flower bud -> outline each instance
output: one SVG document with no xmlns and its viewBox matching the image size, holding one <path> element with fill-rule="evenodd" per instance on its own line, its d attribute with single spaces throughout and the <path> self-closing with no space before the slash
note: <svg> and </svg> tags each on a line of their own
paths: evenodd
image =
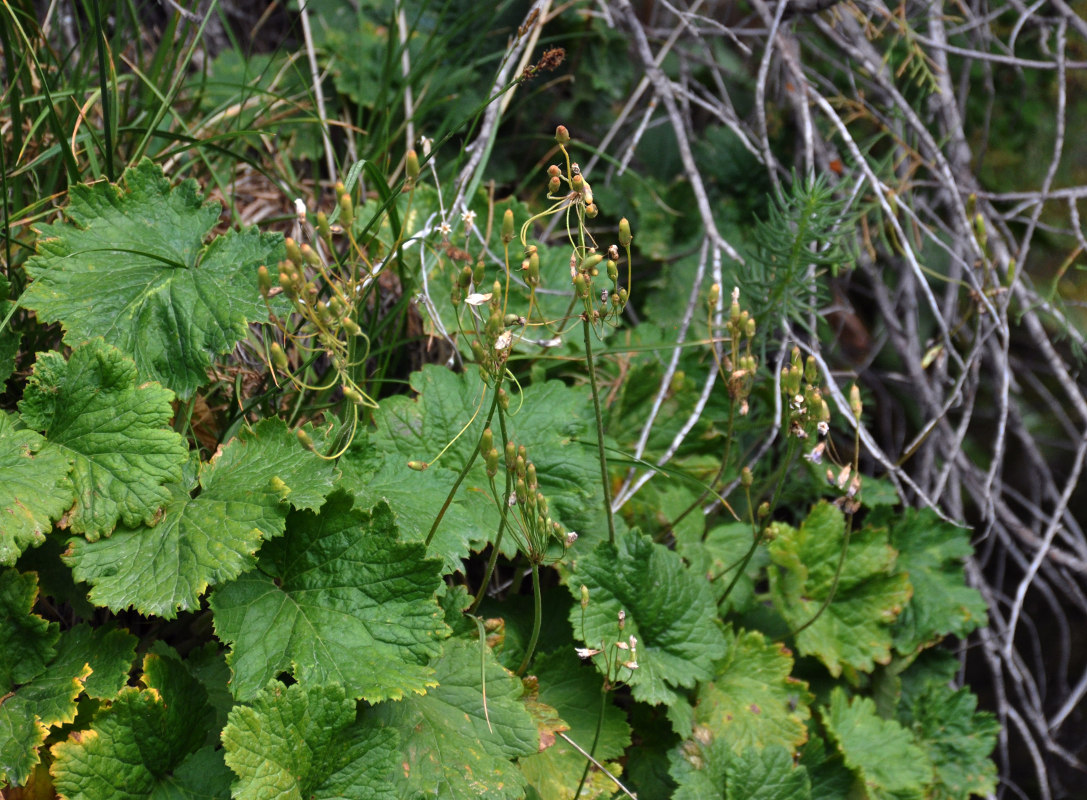
<svg viewBox="0 0 1087 800">
<path fill-rule="evenodd" d="M 715 283 L 711 286 L 707 300 L 707 304 L 710 309 L 715 309 L 719 300 L 720 294 L 720 285 Z"/>
<path fill-rule="evenodd" d="M 526 467 L 526 479 L 529 487 L 534 489 L 538 486 L 536 469 L 534 463 L 529 462 Z"/>
<path fill-rule="evenodd" d="M 583 299 L 588 298 L 590 293 L 588 284 L 586 278 L 583 274 L 578 273 L 574 280 L 575 291 L 578 298 Z"/>
<path fill-rule="evenodd" d="M 761 520 L 765 519 L 769 516 L 770 512 L 770 507 L 768 502 L 765 501 L 759 505 L 757 512 L 758 518 Z"/>
<path fill-rule="evenodd" d="M 580 604 L 583 609 L 587 608 L 589 601 L 589 597 L 590 597 L 588 588 L 583 583 L 580 587 Z"/>
<path fill-rule="evenodd" d="M 608 258 L 606 265 L 607 275 L 610 281 L 614 284 L 618 282 L 618 265 L 616 261 Z"/>
<path fill-rule="evenodd" d="M 318 232 L 323 240 L 327 241 L 331 241 L 331 230 L 327 215 L 323 211 L 319 211 L 316 215 Z"/>
<path fill-rule="evenodd" d="M 561 172 L 559 165 L 552 164 L 547 168 L 547 173 L 550 178 L 556 178 L 560 176 Z"/>
<path fill-rule="evenodd" d="M 509 406 L 509 396 L 507 392 L 503 389 L 499 389 L 498 400 L 499 404 L 503 411 L 508 410 Z"/>
<path fill-rule="evenodd" d="M 754 338 L 756 331 L 756 322 L 754 318 L 749 318 L 746 323 L 745 329 L 746 336 L 750 339 Z"/>
<path fill-rule="evenodd" d="M 850 407 L 854 415 L 855 419 L 860 420 L 863 408 L 859 389 L 857 385 L 853 384 L 850 389 Z"/>
<path fill-rule="evenodd" d="M 579 272 L 586 275 L 596 275 L 598 266 L 604 259 L 604 255 L 597 253 L 588 253 L 582 261 L 579 268 Z"/>
<path fill-rule="evenodd" d="M 314 445 L 310 436 L 302 428 L 296 429 L 296 437 L 302 446 L 306 449 L 312 451 L 314 450 Z"/>
<path fill-rule="evenodd" d="M 415 460 L 406 462 L 410 469 L 417 471 L 424 471 L 428 468 L 429 464 L 424 461 L 413 461 Z"/>
<path fill-rule="evenodd" d="M 810 384 L 816 384 L 819 379 L 818 366 L 814 356 L 809 355 L 806 360 L 804 372 L 804 380 Z"/>
<path fill-rule="evenodd" d="M 487 475 L 492 478 L 497 474 L 499 454 L 496 448 L 493 447 L 485 453 L 485 463 Z"/>
<path fill-rule="evenodd" d="M 349 317 L 343 317 L 341 320 L 341 326 L 350 336 L 360 336 L 362 333 L 361 329 L 354 320 Z"/>
<path fill-rule="evenodd" d="M 417 152 L 413 149 L 409 149 L 406 154 L 405 161 L 405 166 L 407 177 L 413 182 L 419 177 L 420 171 L 420 167 Z"/>
<path fill-rule="evenodd" d="M 513 470 L 516 462 L 516 447 L 512 441 L 508 441 L 505 446 L 505 462 L 507 470 Z"/>
<path fill-rule="evenodd" d="M 595 203 L 588 203 L 585 208 L 585 214 L 587 218 L 592 219 L 598 216 L 599 210 Z"/>
<path fill-rule="evenodd" d="M 548 183 L 548 195 L 557 195 L 561 188 L 561 180 L 557 177 L 551 177 Z"/>
<path fill-rule="evenodd" d="M 522 506 L 524 506 L 527 500 L 527 488 L 525 482 L 522 478 L 517 478 L 515 485 L 515 491 L 517 499 L 517 503 Z"/>
<path fill-rule="evenodd" d="M 473 283 L 478 286 L 482 285 L 485 279 L 485 263 L 483 260 L 479 260 L 475 265 L 473 272 Z"/>
<path fill-rule="evenodd" d="M 493 447 L 493 430 L 489 427 L 482 432 L 479 447 L 480 453 L 486 455 Z"/>
<path fill-rule="evenodd" d="M 741 472 L 741 485 L 746 489 L 750 488 L 753 483 L 753 475 L 749 467 L 745 466 Z"/>
<path fill-rule="evenodd" d="M 471 285 L 473 277 L 473 272 L 470 266 L 465 265 L 458 275 L 458 286 L 462 289 L 467 290 Z"/>
<path fill-rule="evenodd" d="M 555 137 L 557 142 L 561 145 L 564 145 L 570 142 L 571 138 L 567 128 L 563 125 L 559 125 L 556 129 Z"/>
</svg>

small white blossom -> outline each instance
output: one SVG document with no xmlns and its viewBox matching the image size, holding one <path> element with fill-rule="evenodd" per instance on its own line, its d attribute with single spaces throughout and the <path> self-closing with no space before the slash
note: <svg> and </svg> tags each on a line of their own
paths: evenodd
<svg viewBox="0 0 1087 800">
<path fill-rule="evenodd" d="M 579 658 L 586 659 L 596 655 L 602 652 L 598 649 L 590 648 L 574 648 Z"/>
<path fill-rule="evenodd" d="M 451 225 L 446 221 L 442 221 L 438 227 L 438 231 L 443 237 L 448 237 L 452 230 Z"/>
<path fill-rule="evenodd" d="M 565 540 L 566 546 L 569 547 L 573 545 L 578 539 L 578 533 L 571 531 L 567 533 Z"/>
<path fill-rule="evenodd" d="M 470 209 L 462 213 L 461 217 L 466 229 L 470 229 L 472 226 L 476 217 L 476 212 Z"/>
<path fill-rule="evenodd" d="M 507 349 L 511 345 L 512 339 L 512 332 L 507 330 L 502 332 L 497 339 L 494 345 L 495 350 L 499 350 L 499 351 Z"/>
<path fill-rule="evenodd" d="M 820 421 L 817 425 L 817 429 L 819 437 L 823 437 L 827 435 L 829 431 L 829 424 L 825 421 Z"/>
<path fill-rule="evenodd" d="M 305 202 L 300 198 L 296 198 L 294 201 L 294 206 L 296 215 L 300 221 L 305 221 L 307 212 Z"/>
<path fill-rule="evenodd" d="M 492 293 L 471 293 L 465 300 L 466 303 L 473 306 L 480 306 L 490 301 L 492 297 Z"/>
<path fill-rule="evenodd" d="M 740 290 L 738 286 L 735 286 L 732 291 L 731 298 L 733 303 L 738 303 L 740 295 Z"/>
<path fill-rule="evenodd" d="M 623 666 L 633 671 L 638 668 L 638 664 L 636 660 L 632 660 L 623 663 Z"/>
</svg>

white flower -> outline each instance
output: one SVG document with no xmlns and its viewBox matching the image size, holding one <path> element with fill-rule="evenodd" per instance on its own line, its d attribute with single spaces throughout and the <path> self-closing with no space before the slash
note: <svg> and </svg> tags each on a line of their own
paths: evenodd
<svg viewBox="0 0 1087 800">
<path fill-rule="evenodd" d="M 817 425 L 817 429 L 819 437 L 823 437 L 827 435 L 829 431 L 829 424 L 825 421 L 820 421 Z"/>
<path fill-rule="evenodd" d="M 471 293 L 465 300 L 466 303 L 473 306 L 479 306 L 489 302 L 492 297 L 492 293 Z"/>
<path fill-rule="evenodd" d="M 740 294 L 740 290 L 738 286 L 735 286 L 732 291 L 731 298 L 733 303 L 738 303 Z"/>
<path fill-rule="evenodd" d="M 512 332 L 507 330 L 502 332 L 497 339 L 494 345 L 495 350 L 503 350 L 509 347 L 512 341 Z"/>
<path fill-rule="evenodd" d="M 586 659 L 596 655 L 602 652 L 598 649 L 588 648 L 574 648 L 579 658 Z"/>
<path fill-rule="evenodd" d="M 566 546 L 569 547 L 573 545 L 578 539 L 578 533 L 571 531 L 567 533 L 565 540 Z"/>
<path fill-rule="evenodd" d="M 448 237 L 452 230 L 452 228 L 447 221 L 442 221 L 437 229 L 440 234 L 444 237 Z"/>
<path fill-rule="evenodd" d="M 461 218 L 467 230 L 471 228 L 476 217 L 476 212 L 470 209 L 462 212 Z"/>
<path fill-rule="evenodd" d="M 294 206 L 296 215 L 300 221 L 305 221 L 307 212 L 305 202 L 300 198 L 296 198 L 294 201 Z"/>
</svg>

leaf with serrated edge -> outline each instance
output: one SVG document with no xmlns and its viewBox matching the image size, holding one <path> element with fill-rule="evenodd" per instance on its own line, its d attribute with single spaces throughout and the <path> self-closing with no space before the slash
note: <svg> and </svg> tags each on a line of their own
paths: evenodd
<svg viewBox="0 0 1087 800">
<path fill-rule="evenodd" d="M 111 705 L 98 711 L 91 730 L 73 733 L 68 740 L 54 745 L 52 772 L 58 794 L 70 800 L 140 800 L 157 795 L 183 797 L 208 796 L 225 798 L 229 793 L 229 775 L 219 753 L 210 753 L 206 741 L 214 714 L 203 688 L 177 657 L 155 653 L 145 656 L 142 682 L 147 688 L 125 687 Z"/>
<path fill-rule="evenodd" d="M 442 639 L 449 634 L 434 594 L 440 583 L 440 561 L 426 558 L 422 544 L 399 542 L 392 512 L 382 503 L 368 513 L 353 509 L 350 497 L 338 491 L 329 497 L 319 515 L 298 511 L 289 517 L 285 536 L 263 545 L 258 569 L 218 588 L 210 599 L 217 636 L 231 645 L 232 690 L 238 699 L 252 698 L 273 676 L 289 669 L 299 681 L 321 683 L 340 682 L 353 697 L 363 697 L 372 702 L 424 690 L 434 682 L 427 661 L 440 652 Z"/>
<path fill-rule="evenodd" d="M 796 642 L 799 653 L 818 657 L 836 678 L 844 668 L 868 672 L 875 664 L 889 662 L 892 640 L 891 625 L 909 599 L 911 590 L 907 576 L 893 571 L 897 552 L 887 544 L 886 530 L 867 528 L 852 532 L 848 550 L 832 600 L 817 619 L 797 634 Z M 845 528 L 842 512 L 830 503 L 817 504 L 798 529 L 781 523 L 774 523 L 768 549 L 773 566 L 769 569 L 770 589 L 774 605 L 792 628 L 799 628 L 812 620 L 834 590 L 834 574 L 838 565 Z"/>
<path fill-rule="evenodd" d="M 0 569 L 0 619 L 6 621 L 0 627 L 0 691 L 5 691 L 15 685 L 26 683 L 42 673 L 55 654 L 55 645 L 60 635 L 59 623 L 49 622 L 32 612 L 38 593 L 37 576 L 33 573 L 22 574 L 14 569 Z"/>
<path fill-rule="evenodd" d="M 726 633 L 729 647 L 728 655 L 719 662 L 714 679 L 699 686 L 695 711 L 695 722 L 712 730 L 726 741 L 737 754 L 748 748 L 777 744 L 793 752 L 808 739 L 805 722 L 810 716 L 808 705 L 813 700 L 805 683 L 790 676 L 794 662 L 790 653 L 783 645 L 768 643 L 762 633 L 755 631 L 742 631 L 735 636 L 730 631 Z"/>
<path fill-rule="evenodd" d="M 695 738 L 685 741 L 670 753 L 670 774 L 677 784 L 671 800 L 703 800 L 716 797 L 726 800 L 822 800 L 812 796 L 810 779 L 805 767 L 795 765 L 791 753 L 781 746 L 751 747 L 736 753 L 725 738 L 716 738 L 708 728 L 696 729 Z"/>
<path fill-rule="evenodd" d="M 624 713 L 611 701 L 611 695 L 602 692 L 602 678 L 594 670 L 582 668 L 572 647 L 537 657 L 534 661 L 532 672 L 538 682 L 540 701 L 554 708 L 569 728 L 567 735 L 586 749 L 593 743 L 603 702 L 603 717 L 594 755 L 600 761 L 618 758 L 631 743 L 631 732 Z M 553 745 L 538 753 L 518 760 L 522 771 L 542 797 L 571 800 L 578 786 L 585 758 L 563 739 L 558 738 Z M 616 786 L 600 772 L 592 771 L 597 780 L 583 788 L 580 798 L 610 797 Z M 608 770 L 620 775 L 622 767 L 612 763 Z"/>
<path fill-rule="evenodd" d="M 195 609 L 207 588 L 235 578 L 255 565 L 254 555 L 264 540 L 280 535 L 284 528 L 292 486 L 300 487 L 296 500 L 311 506 L 324 502 L 319 488 L 326 483 L 331 489 L 331 468 L 325 468 L 322 460 L 305 450 L 280 420 L 259 424 L 254 432 L 237 437 L 220 450 L 212 460 L 199 468 L 200 492 L 193 497 L 196 481 L 190 465 L 182 482 L 169 486 L 172 497 L 155 527 L 118 528 L 111 537 L 91 543 L 72 539 L 65 559 L 78 579 L 93 585 L 89 597 L 95 603 L 119 611 L 131 606 L 144 614 L 173 618 L 179 610 Z"/>
<path fill-rule="evenodd" d="M 441 657 L 434 665 L 436 687 L 423 696 L 410 696 L 398 702 L 386 702 L 364 711 L 361 719 L 395 727 L 400 733 L 401 760 L 411 796 L 438 796 L 453 800 L 482 797 L 498 800 L 522 798 L 526 781 L 510 759 L 537 752 L 538 741 L 537 727 L 519 700 L 523 690 L 520 681 L 496 663 L 489 649 L 485 649 L 482 675 L 478 642 L 450 639 Z M 485 700 L 480 677 L 486 675 Z"/>
<path fill-rule="evenodd" d="M 355 701 L 338 685 L 306 687 L 300 683 L 287 687 L 273 681 L 253 699 L 251 705 L 234 707 L 222 735 L 227 764 L 237 776 L 231 791 L 234 800 L 261 800 L 272 797 L 288 800 L 316 800 L 326 798 L 356 798 L 360 800 L 391 800 L 397 796 L 391 779 L 397 767 L 397 731 L 355 723 Z"/>
<path fill-rule="evenodd" d="M 42 542 L 52 527 L 52 522 L 71 506 L 74 499 L 74 490 L 67 476 L 71 464 L 61 450 L 48 446 L 44 438 L 30 430 L 16 430 L 11 416 L 0 411 L 0 522 L 0 566 L 12 566 L 23 551 Z"/>
<path fill-rule="evenodd" d="M 411 493 L 417 484 L 421 492 L 443 503 L 458 474 L 478 442 L 485 412 L 464 429 L 481 403 L 490 403 L 491 394 L 483 394 L 478 380 L 430 364 L 410 377 L 418 397 L 392 396 L 375 412 L 371 446 L 384 457 L 372 457 L 363 447 L 346 457 L 370 461 L 354 469 L 357 477 L 346 484 L 364 507 L 386 495 L 398 515 L 404 507 L 404 538 L 425 540 L 435 513 L 428 503 L 412 502 Z M 575 440 L 590 434 L 591 418 L 583 393 L 555 381 L 525 387 L 522 397 L 513 397 L 506 432 L 519 445 L 524 445 L 537 470 L 540 491 L 548 498 L 552 518 L 583 535 L 582 546 L 590 546 L 599 539 L 602 519 L 598 465 L 592 450 Z M 431 553 L 445 559 L 448 572 L 461 569 L 460 559 L 494 536 L 499 520 L 482 460 L 478 460 L 464 480 L 431 545 Z M 452 442 L 452 446 L 424 474 L 407 472 L 402 466 L 409 460 L 423 460 Z M 352 468 L 345 468 L 345 477 L 352 477 Z M 496 443 L 501 436 L 494 427 Z"/>
<path fill-rule="evenodd" d="M 569 617 L 576 636 L 590 648 L 610 647 L 633 636 L 637 639 L 637 670 L 623 670 L 620 677 L 630 684 L 634 698 L 651 704 L 676 702 L 676 687 L 692 688 L 697 681 L 712 678 L 714 661 L 726 654 L 725 640 L 716 623 L 717 614 L 710 588 L 705 579 L 690 573 L 677 553 L 657 544 L 636 530 L 617 537 L 617 547 L 604 541 L 588 555 L 574 560 L 567 584 L 577 599 L 582 583 L 588 587 L 590 599 L 584 613 L 580 604 L 573 606 Z M 625 627 L 620 633 L 617 622 L 620 609 L 626 612 Z"/>
<path fill-rule="evenodd" d="M 924 787 L 931 783 L 933 775 L 932 766 L 924 752 L 917 747 L 908 731 L 896 722 L 879 718 L 874 702 L 869 698 L 855 697 L 850 701 L 842 687 L 835 687 L 831 695 L 829 705 L 822 710 L 822 718 L 831 740 L 835 742 L 847 765 L 865 785 L 869 800 L 922 800 L 925 796 Z"/>
<path fill-rule="evenodd" d="M 902 675 L 902 690 L 897 719 L 913 734 L 918 745 L 927 753 L 935 768 L 935 782 L 925 797 L 935 800 L 964 800 L 973 795 L 985 796 L 994 792 L 997 782 L 997 767 L 991 757 L 1001 726 L 990 712 L 977 712 L 977 698 L 966 688 L 954 690 L 949 685 L 959 666 L 958 660 L 947 651 L 929 650 Z"/>
<path fill-rule="evenodd" d="M 246 323 L 268 317 L 257 286 L 257 266 L 277 263 L 284 255 L 282 236 L 250 229 L 228 232 L 205 245 L 205 238 L 219 219 L 221 208 L 215 203 L 204 204 L 194 181 L 186 181 L 172 189 L 160 168 L 147 159 L 126 170 L 120 184 L 72 185 L 66 215 L 69 221 L 40 227 L 38 254 L 27 261 L 26 270 L 33 280 L 19 300 L 21 306 L 34 310 L 43 322 L 61 321 L 67 343 L 74 346 L 101 335 L 135 359 L 141 376 L 162 382 L 184 400 L 206 382 L 213 356 L 229 351 L 246 333 Z"/>
<path fill-rule="evenodd" d="M 44 433 L 51 446 L 58 448 L 72 463 L 70 475 L 76 494 L 76 505 L 68 520 L 72 530 L 94 540 L 111 532 L 119 520 L 131 527 L 151 522 L 160 506 L 171 498 L 164 484 L 179 480 L 188 453 L 183 439 L 167 426 L 172 415 L 172 393 L 155 383 L 138 385 L 134 362 L 99 338 L 75 349 L 66 362 L 58 351 L 40 353 L 19 407 L 24 423 Z"/>
<path fill-rule="evenodd" d="M 894 625 L 894 639 L 896 650 L 907 655 L 937 642 L 948 634 L 963 638 L 987 620 L 987 607 L 979 592 L 965 583 L 963 561 L 973 553 L 969 542 L 970 530 L 943 522 L 932 510 L 918 510 L 893 511 L 885 508 L 874 513 L 867 523 L 870 527 L 889 527 L 891 545 L 899 551 L 895 570 L 907 574 L 914 589 L 912 598 Z"/>
</svg>

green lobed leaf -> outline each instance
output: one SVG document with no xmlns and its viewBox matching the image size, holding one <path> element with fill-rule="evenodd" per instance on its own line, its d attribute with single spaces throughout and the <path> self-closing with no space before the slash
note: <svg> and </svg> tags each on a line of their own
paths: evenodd
<svg viewBox="0 0 1087 800">
<path fill-rule="evenodd" d="M 171 498 L 166 483 L 181 480 L 181 469 L 189 455 L 183 439 L 169 427 L 172 393 L 155 383 L 138 385 L 134 362 L 99 338 L 75 349 L 66 362 L 58 351 L 40 352 L 20 406 L 22 417 L 27 426 L 43 432 L 50 444 L 72 462 L 70 477 L 76 492 L 76 506 L 68 518 L 71 529 L 93 541 L 110 533 L 119 520 L 131 527 L 152 521 L 160 506 Z"/>
<path fill-rule="evenodd" d="M 90 730 L 74 732 L 67 740 L 53 746 L 54 763 L 51 769 L 58 794 L 70 800 L 135 800 L 145 798 L 229 797 L 229 774 L 220 755 L 207 742 L 215 716 L 202 686 L 176 656 L 151 653 L 144 658 L 143 688 L 125 687 L 112 703 L 99 711 Z"/>
<path fill-rule="evenodd" d="M 596 736 L 597 722 L 602 710 L 604 714 L 594 755 L 600 762 L 620 757 L 631 743 L 631 731 L 624 714 L 611 700 L 611 696 L 602 692 L 602 677 L 593 669 L 579 662 L 575 650 L 571 647 L 536 657 L 532 671 L 538 681 L 540 701 L 554 708 L 569 728 L 567 735 L 586 750 L 591 747 Z M 519 764 L 526 777 L 542 797 L 571 800 L 579 782 L 585 762 L 584 757 L 563 739 L 559 739 L 542 752 L 520 759 Z M 602 772 L 592 771 L 593 783 L 582 790 L 581 798 L 610 797 L 616 787 Z M 622 766 L 609 763 L 609 771 L 619 775 Z"/>
<path fill-rule="evenodd" d="M 67 476 L 71 463 L 61 450 L 47 446 L 46 440 L 34 431 L 15 428 L 12 416 L 0 411 L 0 508 L 5 512 L 0 515 L 0 566 L 12 566 L 20 554 L 29 547 L 41 545 L 54 522 L 74 501 L 74 491 Z"/>
<path fill-rule="evenodd" d="M 281 420 L 266 420 L 231 441 L 199 469 L 199 491 L 191 463 L 181 482 L 168 487 L 172 495 L 155 527 L 118 528 L 111 537 L 90 543 L 72 538 L 64 561 L 73 567 L 76 578 L 91 583 L 90 600 L 118 612 L 130 606 L 145 614 L 173 618 L 179 610 L 195 609 L 207 587 L 233 579 L 255 565 L 254 555 L 263 541 L 283 533 L 288 501 L 298 507 L 319 508 L 332 485 L 335 466 L 303 448 Z"/>
<path fill-rule="evenodd" d="M 802 654 L 817 656 L 836 678 L 844 668 L 869 672 L 876 663 L 887 663 L 891 656 L 892 635 L 891 626 L 909 599 L 911 590 L 907 575 L 894 571 L 896 551 L 888 545 L 885 530 L 867 527 L 853 532 L 836 589 L 834 585 L 845 529 L 844 517 L 838 508 L 823 501 L 815 506 L 799 529 L 780 523 L 774 523 L 768 549 L 773 566 L 769 569 L 770 589 L 774 605 L 794 630 L 809 623 L 833 594 L 832 600 L 817 619 L 796 635 L 797 650 Z"/>
<path fill-rule="evenodd" d="M 189 180 L 172 189 L 159 166 L 146 159 L 125 171 L 120 184 L 73 185 L 65 222 L 41 226 L 37 254 L 27 261 L 26 272 L 33 280 L 20 299 L 21 306 L 34 310 L 43 322 L 61 321 L 65 329 L 65 341 L 73 347 L 102 335 L 135 360 L 141 377 L 159 381 L 186 400 L 205 382 L 214 356 L 229 351 L 246 333 L 246 323 L 267 318 L 267 309 L 258 291 L 257 268 L 262 264 L 275 264 L 285 256 L 281 236 L 255 230 L 230 231 L 205 245 L 206 237 L 219 220 L 221 206 L 203 202 L 195 181 Z"/>
<path fill-rule="evenodd" d="M 715 797 L 731 800 L 808 800 L 812 798 L 810 779 L 804 767 L 795 765 L 789 751 L 781 746 L 754 747 L 735 752 L 726 740 L 717 738 L 707 729 L 696 729 L 695 738 L 685 741 L 670 754 L 670 773 L 677 786 L 671 800 L 704 800 Z"/>
<path fill-rule="evenodd" d="M 695 572 L 706 577 L 709 582 L 715 598 L 719 603 L 735 577 L 735 572 L 751 547 L 753 537 L 751 526 L 743 523 L 730 523 L 713 527 L 703 538 L 701 531 L 694 535 L 676 533 L 676 549 Z M 748 562 L 745 572 L 735 584 L 728 599 L 721 607 L 722 614 L 727 611 L 742 612 L 751 608 L 755 603 L 755 583 L 767 561 L 766 550 L 760 546 Z"/>
<path fill-rule="evenodd" d="M 370 438 L 374 449 L 385 461 L 360 451 L 369 464 L 347 483 L 350 468 L 345 468 L 345 484 L 363 506 L 386 496 L 404 522 L 404 537 L 409 540 L 425 540 L 437 509 L 411 496 L 415 489 L 442 504 L 470 453 L 476 448 L 492 395 L 483 393 L 482 383 L 471 373 L 458 374 L 430 364 L 410 377 L 418 397 L 395 396 L 388 398 L 374 416 L 375 429 Z M 594 451 L 579 440 L 591 434 L 591 404 L 586 404 L 586 394 L 555 381 L 527 386 L 521 396 L 512 392 L 507 432 L 518 445 L 524 445 L 536 466 L 540 489 L 548 498 L 552 517 L 583 536 L 583 542 L 590 545 L 599 538 L 603 516 L 598 464 Z M 452 511 L 442 521 L 429 552 L 444 559 L 449 571 L 461 569 L 460 559 L 495 536 L 499 519 L 481 458 L 459 488 Z M 452 441 L 452 447 L 424 473 L 404 471 L 403 464 L 410 460 L 426 461 Z M 501 436 L 496 418 L 492 425 L 499 448 Z M 469 427 L 461 433 L 481 404 L 483 408 Z M 499 490 L 505 485 L 499 476 Z"/>
<path fill-rule="evenodd" d="M 231 789 L 234 800 L 261 800 L 272 797 L 288 800 L 322 800 L 326 798 L 389 799 L 397 797 L 391 779 L 397 767 L 397 733 L 394 729 L 355 724 L 355 703 L 338 684 L 307 687 L 299 683 L 288 687 L 273 681 L 254 698 L 250 706 L 235 706 L 222 735 L 227 764 L 237 776 Z"/>
<path fill-rule="evenodd" d="M 848 698 L 842 687 L 835 687 L 831 694 L 829 705 L 822 710 L 822 719 L 830 738 L 837 746 L 846 764 L 864 785 L 869 800 L 921 800 L 926 796 L 925 787 L 933 781 L 933 767 L 927 756 L 914 742 L 910 733 L 895 721 L 879 718 L 873 701 L 863 697 Z"/>
<path fill-rule="evenodd" d="M 712 679 L 714 662 L 726 654 L 726 642 L 717 622 L 716 607 L 707 580 L 688 571 L 679 555 L 633 529 L 617 537 L 617 544 L 601 543 L 589 555 L 572 560 L 568 586 L 577 599 L 582 583 L 589 589 L 590 601 L 584 613 L 579 603 L 572 608 L 569 617 L 576 636 L 590 648 L 610 647 L 614 643 L 636 636 L 638 668 L 622 675 L 631 687 L 635 699 L 652 704 L 677 702 L 676 687 L 693 687 L 697 681 Z M 625 627 L 620 633 L 617 624 L 620 609 L 626 612 Z M 602 656 L 595 657 L 600 667 Z"/>
<path fill-rule="evenodd" d="M 113 697 L 125 682 L 135 654 L 135 636 L 108 626 L 93 629 L 84 623 L 63 633 L 57 644 L 55 657 L 42 673 L 0 701 L 0 776 L 14 785 L 24 784 L 33 767 L 40 762 L 38 749 L 52 727 L 72 722 L 76 716 L 76 700 L 83 692 L 92 697 Z"/>
<path fill-rule="evenodd" d="M 805 683 L 791 677 L 793 661 L 791 652 L 782 645 L 768 642 L 762 633 L 757 631 L 742 631 L 735 635 L 729 630 L 726 634 L 729 654 L 718 663 L 714 679 L 699 686 L 695 711 L 695 722 L 710 729 L 737 753 L 756 747 L 780 745 L 793 754 L 807 739 L 806 721 L 810 718 L 809 704 L 813 701 Z"/>
<path fill-rule="evenodd" d="M 987 620 L 987 607 L 979 592 L 965 584 L 963 561 L 972 554 L 969 530 L 946 523 L 930 510 L 919 511 L 910 509 L 900 512 L 884 508 L 872 516 L 868 524 L 873 527 L 886 525 L 890 531 L 890 544 L 899 551 L 896 569 L 907 574 L 914 589 L 913 596 L 894 626 L 894 641 L 897 651 L 907 655 L 935 643 L 948 634 L 963 638 Z"/>
<path fill-rule="evenodd" d="M 481 667 L 480 643 L 458 639 L 448 640 L 441 658 L 434 663 L 436 687 L 421 696 L 409 696 L 397 702 L 384 702 L 363 712 L 362 720 L 388 726 L 399 730 L 402 770 L 408 788 L 401 796 L 436 796 L 449 799 L 486 797 L 495 800 L 522 798 L 526 781 L 511 759 L 537 752 L 538 744 L 537 727 L 521 703 L 522 683 L 496 662 L 487 647 Z"/>
<path fill-rule="evenodd" d="M 14 686 L 26 683 L 42 673 L 55 654 L 55 645 L 60 636 L 59 624 L 50 622 L 31 612 L 38 595 L 37 575 L 31 573 L 23 574 L 13 569 L 1 569 L 0 574 L 0 616 L 5 622 L 0 628 L 0 690 L 6 691 Z"/>
<path fill-rule="evenodd" d="M 260 554 L 258 569 L 218 588 L 210 599 L 217 636 L 231 645 L 232 692 L 241 700 L 254 697 L 273 676 L 288 670 L 300 681 L 310 683 L 341 683 L 352 697 L 363 697 L 372 702 L 403 696 L 405 692 L 423 692 L 433 684 L 433 670 L 426 662 L 441 652 L 440 640 L 449 634 L 434 594 L 440 584 L 440 561 L 426 558 L 421 544 L 399 542 L 392 512 L 384 502 L 368 513 L 353 509 L 350 497 L 340 491 L 331 495 L 318 515 L 303 510 L 288 517 L 286 535 L 265 544 Z"/>
<path fill-rule="evenodd" d="M 986 796 L 995 790 L 997 782 L 996 764 L 991 758 L 1001 726 L 991 713 L 977 711 L 977 698 L 967 689 L 952 689 L 948 684 L 959 662 L 950 656 L 946 661 L 951 674 L 941 674 L 941 670 L 928 664 L 916 663 L 902 675 L 902 694 L 896 718 L 912 732 L 918 745 L 925 751 L 935 768 L 935 782 L 925 796 L 934 800 L 965 800 L 973 795 Z"/>
</svg>

